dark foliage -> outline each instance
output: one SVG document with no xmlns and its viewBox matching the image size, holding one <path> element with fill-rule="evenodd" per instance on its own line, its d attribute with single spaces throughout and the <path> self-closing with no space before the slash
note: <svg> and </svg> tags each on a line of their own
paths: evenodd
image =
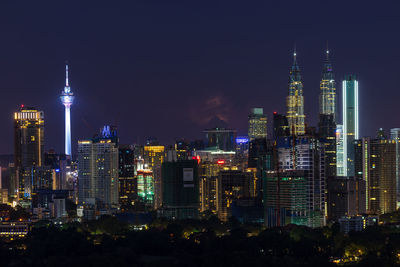
<svg viewBox="0 0 400 267">
<path fill-rule="evenodd" d="M 398 264 L 398 253 L 400 253 L 400 231 L 395 227 L 382 226 L 369 228 L 362 232 L 345 235 L 337 231 L 336 227 L 315 229 L 292 225 L 280 228 L 266 229 L 252 225 L 241 225 L 235 219 L 223 224 L 214 217 L 199 221 L 192 220 L 169 222 L 157 219 L 149 229 L 141 231 L 131 230 L 131 226 L 120 222 L 113 216 L 105 216 L 96 221 L 83 224 L 76 223 L 56 227 L 47 222 L 36 225 L 26 238 L 7 242 L 1 242 L 0 253 L 2 266 L 151 266 L 336 266 L 333 262 L 340 260 L 342 264 L 352 266 L 369 266 L 373 265 L 390 266 Z"/>
</svg>

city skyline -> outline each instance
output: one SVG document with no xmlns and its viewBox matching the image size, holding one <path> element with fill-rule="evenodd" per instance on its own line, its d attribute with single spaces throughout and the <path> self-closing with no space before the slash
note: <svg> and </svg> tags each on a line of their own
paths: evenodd
<svg viewBox="0 0 400 267">
<path fill-rule="evenodd" d="M 158 1 L 86 1 L 62 0 L 45 2 L 17 1 L 0 1 L 0 89 L 0 122 L 5 130 L 0 132 L 0 261 L 5 266 L 235 266 L 343 266 L 400 266 L 400 120 L 397 115 L 399 45 L 400 3 L 384 3 L 321 1 L 312 4 L 304 1 Z"/>
<path fill-rule="evenodd" d="M 291 61 L 291 49 L 296 42 L 304 86 L 306 124 L 313 126 L 317 125 L 319 85 L 327 39 L 336 76 L 338 100 L 341 94 L 340 82 L 347 73 L 355 73 L 360 79 L 360 136 L 373 136 L 380 126 L 387 130 L 400 126 L 397 118 L 389 115 L 394 113 L 396 106 L 394 101 L 399 95 L 396 89 L 395 66 L 397 62 L 396 54 L 399 38 L 390 34 L 394 27 L 389 23 L 398 20 L 386 6 L 374 9 L 370 6 L 359 7 L 350 3 L 349 8 L 361 8 L 357 18 L 351 17 L 349 11 L 343 11 L 342 22 L 327 22 L 319 26 L 313 23 L 320 15 L 314 14 L 300 25 L 301 30 L 290 36 L 285 36 L 264 25 L 274 18 L 273 11 L 283 12 L 283 7 L 257 3 L 239 13 L 239 6 L 234 2 L 229 10 L 217 5 L 218 12 L 207 9 L 207 4 L 197 9 L 190 4 L 165 8 L 188 20 L 188 24 L 172 30 L 167 27 L 160 27 L 164 18 L 168 26 L 174 24 L 174 19 L 162 11 L 162 5 L 137 3 L 109 9 L 100 4 L 87 14 L 73 8 L 74 4 L 66 7 L 60 4 L 60 17 L 56 18 L 37 7 L 22 6 L 21 13 L 26 16 L 21 22 L 4 14 L 8 27 L 4 34 L 6 42 L 0 45 L 3 51 L 12 51 L 4 57 L 0 69 L 3 74 L 1 83 L 6 91 L 6 102 L 2 103 L 0 120 L 6 125 L 12 125 L 12 113 L 22 104 L 37 107 L 46 113 L 46 149 L 53 148 L 63 152 L 63 110 L 57 99 L 60 89 L 65 59 L 69 59 L 77 98 L 72 111 L 72 150 L 76 151 L 77 140 L 93 135 L 103 124 L 117 124 L 123 143 L 143 143 L 148 136 L 155 136 L 163 143 L 171 143 L 177 138 L 197 139 L 202 137 L 202 130 L 211 126 L 208 122 L 216 118 L 226 120 L 229 128 L 237 129 L 239 135 L 246 134 L 248 113 L 251 107 L 263 107 L 269 122 L 272 118 L 272 112 L 285 113 L 285 98 L 287 94 L 287 76 Z M 44 24 L 40 17 L 54 19 L 54 25 L 46 25 L 49 36 L 40 41 L 32 41 L 29 37 L 35 33 L 40 33 L 39 27 Z M 299 18 L 290 8 L 281 20 L 289 19 L 277 27 L 284 32 L 293 21 Z M 12 147 L 9 142 L 0 145 L 0 154 L 12 154 Z M 138 19 L 122 9 L 130 10 L 135 7 L 144 12 Z M 228 22 L 232 22 L 231 32 L 219 37 L 219 33 Z M 19 8 L 18 4 L 3 4 L 2 12 Z M 0 135 L 3 140 L 12 140 L 12 131 L 3 131 Z M 118 52 L 111 40 L 127 42 Z M 21 23 L 30 18 L 33 24 L 27 29 L 21 29 Z M 75 20 L 66 24 L 62 21 L 69 14 L 75 14 Z M 82 29 L 91 29 L 92 40 L 84 37 Z M 385 50 L 376 48 L 377 39 L 385 41 Z M 160 18 L 153 22 L 147 19 L 153 17 L 152 11 L 158 12 Z M 366 24 L 360 23 L 373 13 L 377 16 Z M 163 40 L 167 32 L 172 37 L 162 45 L 158 41 Z M 128 33 L 138 33 L 138 38 L 130 37 L 123 29 L 129 29 Z M 140 27 L 126 28 L 139 19 Z M 61 36 L 72 36 L 75 41 L 61 40 Z M 375 102 L 382 103 L 377 108 L 369 109 Z M 311 14 L 303 7 L 297 6 L 305 14 Z M 12 34 L 13 28 L 22 34 L 18 36 Z M 212 20 L 206 23 L 203 17 L 208 15 Z M 95 43 L 99 45 L 94 51 L 90 49 Z M 340 11 L 339 7 L 332 6 L 332 11 Z M 109 14 L 104 21 L 99 19 L 105 14 Z M 193 33 L 188 33 L 189 26 L 193 26 Z M 217 19 L 223 14 L 227 21 Z M 230 46 L 220 47 L 229 40 Z M 89 20 L 100 23 L 96 27 Z M 103 39 L 104 33 L 110 34 L 108 38 Z M 243 22 L 243 28 L 234 27 Z M 319 33 L 324 25 L 327 31 Z M 256 5 L 261 11 L 253 11 Z M 189 15 L 197 15 L 192 20 Z M 255 17 L 248 22 L 247 17 Z M 368 30 L 369 36 L 363 35 Z"/>
</svg>

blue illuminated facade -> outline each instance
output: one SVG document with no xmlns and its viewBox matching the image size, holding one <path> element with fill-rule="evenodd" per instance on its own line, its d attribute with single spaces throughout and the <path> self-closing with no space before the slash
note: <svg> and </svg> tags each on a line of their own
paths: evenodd
<svg viewBox="0 0 400 267">
<path fill-rule="evenodd" d="M 354 163 L 355 158 L 354 143 L 355 140 L 359 139 L 359 119 L 358 96 L 358 82 L 355 75 L 347 75 L 344 80 L 342 84 L 343 88 L 343 113 L 342 111 L 343 119 L 343 164 L 344 176 L 355 176 Z"/>
<path fill-rule="evenodd" d="M 249 142 L 249 138 L 247 137 L 237 137 L 236 140 L 236 144 L 245 144 Z"/>
</svg>

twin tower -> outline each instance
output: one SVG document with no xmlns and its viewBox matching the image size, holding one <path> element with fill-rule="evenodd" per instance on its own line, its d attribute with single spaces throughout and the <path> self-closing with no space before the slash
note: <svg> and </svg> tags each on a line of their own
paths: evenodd
<svg viewBox="0 0 400 267">
<path fill-rule="evenodd" d="M 286 99 L 287 113 L 287 117 L 291 135 L 304 135 L 305 133 L 304 97 L 303 94 L 303 85 L 299 66 L 297 62 L 297 55 L 295 50 L 293 56 L 294 60 L 290 70 L 289 79 L 289 93 Z M 319 110 L 320 114 L 328 115 L 332 115 L 336 122 L 336 89 L 333 71 L 329 56 L 329 51 L 327 48 L 326 53 L 326 58 L 323 67 L 322 78 L 320 84 L 320 90 L 321 88 L 319 103 Z"/>
<path fill-rule="evenodd" d="M 303 85 L 299 66 L 297 63 L 297 55 L 295 50 L 293 56 L 294 60 L 290 70 L 289 81 L 289 93 L 286 99 L 287 113 L 287 117 L 291 135 L 305 135 L 305 129 L 304 101 L 303 90 Z M 333 115 L 335 122 L 336 120 L 336 89 L 333 71 L 329 56 L 329 50 L 326 50 L 326 58 L 323 67 L 322 78 L 320 84 L 320 89 L 321 89 L 319 102 L 320 114 Z M 61 94 L 60 99 L 65 108 L 65 155 L 72 155 L 71 146 L 71 134 L 70 111 L 71 106 L 74 100 L 74 96 L 69 85 L 68 72 L 68 63 L 66 66 L 66 80 L 64 89 Z"/>
</svg>

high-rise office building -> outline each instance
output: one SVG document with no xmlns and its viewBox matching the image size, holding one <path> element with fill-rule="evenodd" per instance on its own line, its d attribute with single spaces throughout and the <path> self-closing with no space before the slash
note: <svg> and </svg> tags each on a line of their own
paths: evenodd
<svg viewBox="0 0 400 267">
<path fill-rule="evenodd" d="M 337 167 L 336 160 L 337 152 L 336 145 L 337 147 L 336 136 L 336 125 L 333 114 L 320 114 L 319 126 L 319 130 L 318 135 L 322 144 L 324 145 L 325 155 L 325 167 L 326 177 L 332 177 L 336 176 L 337 171 Z"/>
<path fill-rule="evenodd" d="M 267 153 L 267 145 L 269 141 L 265 139 L 256 139 L 252 141 L 251 141 L 249 145 L 248 166 L 250 168 L 256 168 L 263 164 L 263 158 Z"/>
<path fill-rule="evenodd" d="M 247 159 L 249 151 L 249 138 L 246 136 L 238 136 L 236 139 L 236 153 L 237 157 L 241 157 L 243 159 Z"/>
<path fill-rule="evenodd" d="M 309 136 L 295 137 L 291 136 L 278 139 L 273 156 L 278 158 L 273 160 L 278 162 L 274 170 L 266 170 L 264 179 L 264 199 L 266 215 L 265 221 L 268 226 L 284 225 L 286 223 L 295 223 L 312 227 L 322 227 L 325 223 L 325 188 L 326 184 L 325 173 L 325 160 L 323 144 L 314 136 Z M 289 200 L 286 204 L 290 206 L 281 206 L 279 200 L 289 196 L 290 192 L 299 196 L 293 205 L 299 205 L 297 209 L 292 207 Z M 287 216 L 299 216 L 303 217 L 300 221 L 295 218 L 287 218 L 285 222 L 282 217 L 276 215 L 284 207 L 289 210 Z M 280 183 L 284 177 L 288 179 L 284 190 L 280 190 Z M 293 195 L 293 199 L 298 196 Z M 305 196 L 305 201 L 301 201 Z"/>
<path fill-rule="evenodd" d="M 251 111 L 250 115 L 248 117 L 248 137 L 250 141 L 257 139 L 266 139 L 267 137 L 267 117 L 263 112 L 263 108 L 252 108 Z"/>
<path fill-rule="evenodd" d="M 189 147 L 189 143 L 185 140 L 177 140 L 175 144 L 175 148 L 177 160 L 187 160 L 189 157 L 190 151 Z"/>
<path fill-rule="evenodd" d="M 160 145 L 146 145 L 145 147 L 144 145 L 144 150 L 143 155 L 144 161 L 146 168 L 150 169 L 154 171 L 153 168 L 157 166 L 161 166 L 164 160 L 165 156 L 165 147 Z"/>
<path fill-rule="evenodd" d="M 309 226 L 309 217 L 308 192 L 307 179 L 303 170 L 285 170 L 281 171 L 268 171 L 264 179 L 264 187 L 265 225 L 269 227 L 282 226 L 289 224 L 305 225 Z"/>
<path fill-rule="evenodd" d="M 206 141 L 207 147 L 217 147 L 222 150 L 227 151 L 235 151 L 236 143 L 236 130 L 221 128 L 215 128 L 211 129 L 207 129 L 203 131 L 206 135 Z"/>
<path fill-rule="evenodd" d="M 163 216 L 173 219 L 194 219 L 198 218 L 199 206 L 199 187 L 198 164 L 197 160 L 181 160 L 174 162 L 164 162 L 162 166 L 162 188 L 163 194 L 162 207 L 160 211 Z"/>
<path fill-rule="evenodd" d="M 129 145 L 119 145 L 119 178 L 118 176 L 119 184 L 119 202 L 121 206 L 121 209 L 128 209 L 133 206 L 135 201 L 137 197 L 137 180 L 135 179 L 135 175 L 134 152 Z"/>
<path fill-rule="evenodd" d="M 342 177 L 339 176 L 335 177 L 328 177 L 327 182 L 327 215 L 329 221 L 336 221 L 340 218 L 344 216 L 354 216 L 364 214 L 366 213 L 366 187 L 365 182 L 362 178 L 356 177 Z"/>
<path fill-rule="evenodd" d="M 74 190 L 74 180 L 71 176 L 72 171 L 71 167 L 70 160 L 64 153 L 60 154 L 56 154 L 54 150 L 50 150 L 44 154 L 44 165 L 50 168 L 55 171 L 55 178 L 53 181 L 53 190 Z"/>
<path fill-rule="evenodd" d="M 304 106 L 303 85 L 299 67 L 297 63 L 297 55 L 295 50 L 294 52 L 294 57 L 293 64 L 290 70 L 289 81 L 289 93 L 286 99 L 287 112 L 286 116 L 287 116 L 289 127 L 290 133 L 293 135 L 305 135 L 305 123 Z"/>
<path fill-rule="evenodd" d="M 373 183 L 376 181 L 378 183 L 379 197 L 378 196 L 379 204 L 379 214 L 388 213 L 396 211 L 397 204 L 396 197 L 396 144 L 394 140 L 387 140 L 378 139 L 374 140 L 371 140 L 370 150 L 371 154 L 370 161 L 370 182 Z M 373 188 L 372 183 L 369 187 L 372 191 Z"/>
<path fill-rule="evenodd" d="M 68 155 L 72 155 L 71 146 L 71 129 L 70 116 L 70 112 L 71 104 L 72 106 L 74 100 L 74 96 L 69 85 L 68 72 L 68 65 L 66 65 L 66 81 L 64 89 L 60 97 L 62 103 L 65 107 L 65 154 Z"/>
<path fill-rule="evenodd" d="M 220 171 L 226 168 L 230 167 L 234 165 L 235 156 L 235 152 L 231 151 L 226 151 L 214 149 L 210 149 L 206 150 L 200 150 L 194 151 L 193 159 L 197 159 L 199 166 L 199 180 L 200 208 L 200 212 L 205 212 L 209 211 L 216 215 L 217 212 L 217 186 L 216 182 Z"/>
<path fill-rule="evenodd" d="M 396 197 L 397 193 L 396 188 L 396 140 L 384 139 L 380 138 L 372 139 L 367 137 L 356 141 L 356 146 L 360 146 L 360 149 L 355 150 L 357 151 L 356 158 L 357 162 L 355 171 L 359 177 L 361 174 L 366 185 L 366 208 L 369 213 L 374 214 L 381 214 L 395 211 L 397 206 L 397 201 Z"/>
<path fill-rule="evenodd" d="M 344 162 L 345 157 L 344 156 L 344 152 L 343 133 L 343 125 L 338 124 L 336 130 L 336 170 L 337 176 L 345 176 L 344 167 L 345 163 Z"/>
<path fill-rule="evenodd" d="M 44 148 L 44 113 L 34 108 L 21 106 L 20 110 L 14 113 L 14 157 L 17 185 L 18 183 L 18 196 L 20 199 L 25 198 L 30 199 L 33 190 L 32 183 L 33 168 L 42 166 L 43 162 Z"/>
<path fill-rule="evenodd" d="M 155 190 L 154 186 L 155 186 L 153 173 L 151 170 L 147 169 L 137 170 L 137 189 L 138 199 L 143 206 L 144 206 L 146 210 L 149 209 L 153 209 L 155 197 Z"/>
<path fill-rule="evenodd" d="M 119 202 L 118 189 L 118 173 L 119 169 L 118 156 L 118 138 L 115 130 L 109 126 L 105 126 L 101 131 L 100 136 L 87 140 L 78 141 L 78 200 L 80 205 L 84 206 L 88 205 L 95 206 L 98 210 L 111 211 L 118 207 Z"/>
<path fill-rule="evenodd" d="M 165 147 L 158 144 L 158 142 L 152 142 L 145 146 L 144 147 L 143 158 L 144 156 L 145 169 L 151 170 L 152 174 L 151 176 L 153 184 L 152 187 L 152 191 L 154 192 L 153 201 L 154 208 L 157 209 L 161 207 L 162 201 L 162 189 L 161 170 L 161 166 L 165 159 Z"/>
<path fill-rule="evenodd" d="M 232 215 L 232 205 L 233 201 L 244 198 L 248 198 L 252 196 L 252 189 L 254 186 L 254 182 L 253 177 L 250 173 L 241 171 L 234 168 L 230 170 L 221 170 L 217 178 L 216 185 L 216 198 L 217 214 L 220 220 L 227 221 Z"/>
<path fill-rule="evenodd" d="M 396 195 L 397 209 L 400 208 L 400 128 L 394 128 L 390 130 L 390 138 L 391 140 L 395 140 L 396 146 Z"/>
<path fill-rule="evenodd" d="M 322 77 L 320 83 L 320 97 L 319 101 L 320 107 L 320 114 L 329 115 L 333 115 L 334 122 L 336 122 L 336 90 L 335 79 L 331 62 L 329 56 L 329 51 L 327 48 L 326 53 L 326 58 L 323 66 Z"/>
<path fill-rule="evenodd" d="M 282 114 L 277 114 L 277 112 L 274 112 L 273 115 L 273 139 L 276 140 L 278 139 L 276 138 L 288 136 L 290 135 L 289 124 L 286 116 Z"/>
<path fill-rule="evenodd" d="M 358 82 L 354 75 L 347 75 L 342 83 L 343 89 L 343 154 L 344 155 L 343 164 L 344 176 L 355 176 L 354 165 L 355 155 L 354 146 L 354 141 L 359 138 L 359 130 L 358 89 Z"/>
<path fill-rule="evenodd" d="M 200 161 L 199 170 L 199 184 L 200 206 L 200 212 L 204 212 L 209 211 L 216 215 L 217 212 L 217 205 L 216 201 L 217 197 L 217 188 L 216 183 L 219 172 L 224 168 L 223 164 L 218 164 L 217 160 L 213 161 Z M 222 160 L 219 161 L 222 162 Z"/>
</svg>

